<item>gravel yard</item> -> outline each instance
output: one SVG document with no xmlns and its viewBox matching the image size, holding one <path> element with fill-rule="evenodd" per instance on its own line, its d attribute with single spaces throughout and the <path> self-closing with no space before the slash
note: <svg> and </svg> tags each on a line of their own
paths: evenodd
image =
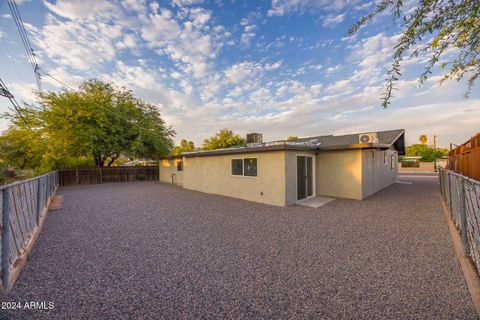
<svg viewBox="0 0 480 320">
<path fill-rule="evenodd" d="M 49 213 L 48 219 L 14 289 L 3 301 L 36 302 L 54 302 L 53 310 L 0 310 L 0 319 L 319 319 L 477 319 L 441 210 L 437 179 L 433 177 L 409 177 L 401 179 L 414 184 L 397 184 L 363 201 L 337 200 L 317 209 L 298 206 L 282 208 L 196 192 L 156 182 L 134 182 L 60 188 L 59 194 L 64 196 L 63 209 Z"/>
</svg>

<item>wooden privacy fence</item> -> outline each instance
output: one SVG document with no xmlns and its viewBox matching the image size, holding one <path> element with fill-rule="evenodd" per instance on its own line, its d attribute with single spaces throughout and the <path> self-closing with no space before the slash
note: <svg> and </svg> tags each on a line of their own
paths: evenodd
<svg viewBox="0 0 480 320">
<path fill-rule="evenodd" d="M 450 170 L 468 177 L 478 180 L 480 180 L 480 132 L 463 144 L 452 150 L 449 154 L 449 162 L 448 166 Z"/>
<path fill-rule="evenodd" d="M 98 184 L 112 182 L 144 181 L 159 180 L 159 166 L 125 166 L 123 167 L 114 167 L 92 168 L 60 169 L 59 172 L 59 182 L 60 186 L 76 185 L 81 184 Z"/>
</svg>

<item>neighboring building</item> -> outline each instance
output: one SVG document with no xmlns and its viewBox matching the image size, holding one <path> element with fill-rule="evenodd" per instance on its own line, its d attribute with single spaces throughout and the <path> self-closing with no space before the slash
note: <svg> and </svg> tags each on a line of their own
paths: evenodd
<svg viewBox="0 0 480 320">
<path fill-rule="evenodd" d="M 179 186 L 183 186 L 183 161 L 182 156 L 171 156 L 167 157 L 160 161 L 159 180 L 162 182 L 171 183 Z"/>
<path fill-rule="evenodd" d="M 215 150 L 183 153 L 181 155 L 167 158 L 160 162 L 160 181 L 180 185 L 187 189 L 222 195 L 279 206 L 287 206 L 315 196 L 326 196 L 362 200 L 395 182 L 398 175 L 398 154 L 403 155 L 405 150 L 404 129 L 396 130 L 338 136 L 331 135 L 269 142 L 264 143 L 260 141 L 241 146 Z"/>
</svg>

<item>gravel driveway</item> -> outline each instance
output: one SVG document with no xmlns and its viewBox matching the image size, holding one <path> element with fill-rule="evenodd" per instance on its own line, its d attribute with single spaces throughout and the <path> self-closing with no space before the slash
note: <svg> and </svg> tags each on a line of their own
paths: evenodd
<svg viewBox="0 0 480 320">
<path fill-rule="evenodd" d="M 317 209 L 298 206 L 282 208 L 196 192 L 156 182 L 135 182 L 61 188 L 59 193 L 64 196 L 63 209 L 50 212 L 46 224 L 14 289 L 3 301 L 54 302 L 53 310 L 0 310 L 0 319 L 280 319 L 477 319 L 441 210 L 437 179 L 430 177 L 408 177 L 413 184 L 397 184 L 363 201 L 337 200 Z"/>
</svg>

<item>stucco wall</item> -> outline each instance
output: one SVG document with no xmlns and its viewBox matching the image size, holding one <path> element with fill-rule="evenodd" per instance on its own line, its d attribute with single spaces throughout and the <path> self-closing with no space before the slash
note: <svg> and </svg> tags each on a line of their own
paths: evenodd
<svg viewBox="0 0 480 320">
<path fill-rule="evenodd" d="M 173 182 L 175 185 L 182 186 L 183 184 L 183 172 L 181 171 L 177 171 L 176 159 L 171 159 L 169 160 L 161 160 L 160 163 L 159 176 L 159 180 L 162 182 L 168 183 L 172 183 L 172 174 L 174 174 L 173 178 Z"/>
<path fill-rule="evenodd" d="M 362 157 L 363 166 L 362 175 L 362 197 L 363 199 L 394 183 L 397 177 L 398 159 L 398 153 L 394 150 L 388 150 L 384 151 L 378 150 L 362 150 Z M 393 163 L 393 170 L 391 166 L 391 158 L 392 154 L 394 158 Z M 386 163 L 384 160 L 386 154 Z"/>
<path fill-rule="evenodd" d="M 285 154 L 282 150 L 278 152 L 271 152 L 242 154 L 184 158 L 183 187 L 189 189 L 203 192 L 223 195 L 263 203 L 281 206 L 285 206 Z M 240 158 L 257 158 L 257 177 L 231 176 L 231 159 L 237 159 Z"/>
<path fill-rule="evenodd" d="M 316 165 L 316 194 L 322 196 L 327 196 L 362 200 L 362 150 L 346 150 L 344 151 L 336 151 L 320 152 L 316 157 L 315 163 Z"/>
</svg>

